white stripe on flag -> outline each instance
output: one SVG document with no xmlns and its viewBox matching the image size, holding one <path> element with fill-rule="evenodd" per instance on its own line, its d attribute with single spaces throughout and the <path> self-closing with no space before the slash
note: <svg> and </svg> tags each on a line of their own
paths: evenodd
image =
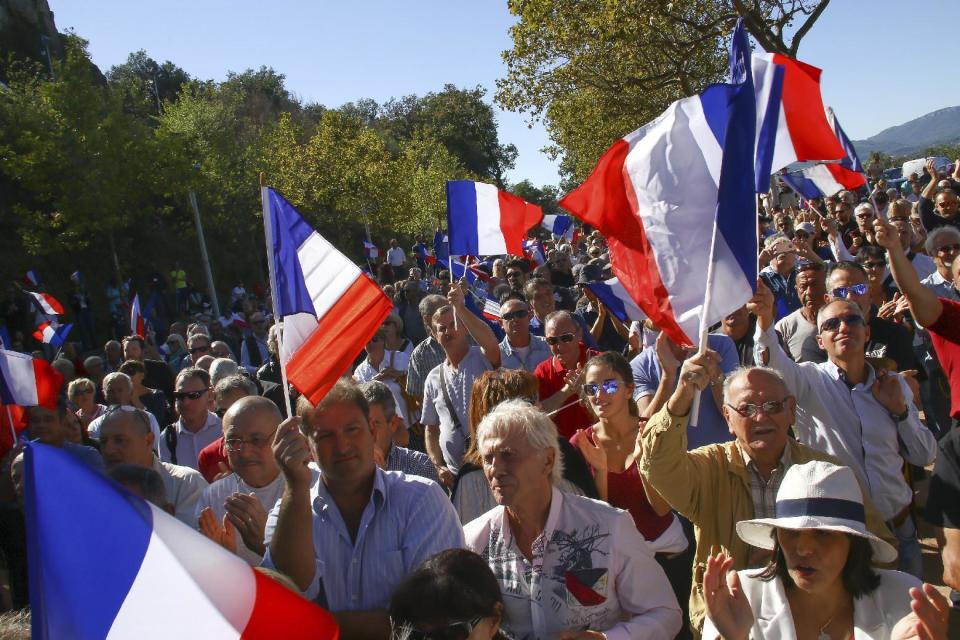
<svg viewBox="0 0 960 640">
<path fill-rule="evenodd" d="M 3 377 L 5 384 L 12 394 L 13 403 L 22 406 L 33 406 L 38 404 L 36 381 L 32 357 L 27 354 L 6 350 L 1 350 L 0 355 L 0 373 Z"/>
<path fill-rule="evenodd" d="M 482 256 L 506 254 L 507 250 L 500 224 L 500 210 L 498 190 L 495 186 L 483 183 L 475 182 L 477 202 L 477 223 L 478 251 Z"/>
<path fill-rule="evenodd" d="M 362 276 L 360 269 L 350 260 L 325 239 L 314 231 L 298 249 L 297 252 L 306 285 L 318 318 L 324 316 L 358 278 Z"/>
</svg>

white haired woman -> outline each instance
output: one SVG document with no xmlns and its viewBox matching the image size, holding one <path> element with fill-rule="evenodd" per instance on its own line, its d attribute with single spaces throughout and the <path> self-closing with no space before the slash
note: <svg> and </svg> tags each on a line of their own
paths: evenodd
<svg viewBox="0 0 960 640">
<path fill-rule="evenodd" d="M 764 570 L 729 572 L 734 560 L 722 554 L 709 558 L 704 580 L 707 615 L 702 636 L 706 640 L 723 640 L 816 638 L 820 640 L 877 639 L 905 640 L 913 637 L 925 640 L 946 640 L 949 603 L 934 588 L 905 573 L 872 569 L 872 562 L 888 563 L 895 560 L 898 554 L 892 546 L 867 531 L 864 522 L 863 498 L 852 470 L 826 462 L 816 461 L 789 467 L 776 496 L 776 517 L 737 522 L 737 535 L 754 547 L 773 550 L 773 560 Z"/>
</svg>

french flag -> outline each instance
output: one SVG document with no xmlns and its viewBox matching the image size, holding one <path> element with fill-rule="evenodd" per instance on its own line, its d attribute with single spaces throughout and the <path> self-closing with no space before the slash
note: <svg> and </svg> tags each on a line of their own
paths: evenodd
<svg viewBox="0 0 960 640">
<path fill-rule="evenodd" d="M 491 322 L 498 322 L 501 320 L 500 303 L 496 300 L 488 293 L 484 295 L 482 314 L 484 318 Z"/>
<path fill-rule="evenodd" d="M 573 220 L 570 216 L 562 215 L 549 214 L 543 216 L 543 220 L 541 226 L 555 236 L 563 237 L 569 241 L 572 240 L 573 230 Z"/>
<path fill-rule="evenodd" d="M 541 208 L 514 195 L 500 191 L 493 185 L 466 180 L 447 181 L 446 190 L 450 253 L 454 255 L 468 255 L 483 256 L 508 254 L 522 255 L 522 242 L 528 230 L 539 223 L 544 218 Z"/>
<path fill-rule="evenodd" d="M 47 315 L 64 315 L 64 309 L 60 302 L 56 300 L 53 296 L 45 292 L 36 292 L 26 291 L 27 294 L 31 296 L 39 308 Z"/>
<path fill-rule="evenodd" d="M 593 172 L 581 186 L 566 196 L 559 204 L 599 230 L 607 239 L 614 273 L 626 291 L 650 319 L 678 344 L 698 345 L 702 322 L 707 327 L 742 306 L 753 294 L 756 278 L 757 239 L 755 233 L 755 159 L 767 151 L 757 146 L 757 104 L 749 61 L 749 46 L 741 20 L 734 34 L 731 52 L 731 83 L 712 85 L 701 94 L 674 102 L 660 117 L 615 143 L 602 157 Z M 712 278 L 710 305 L 706 310 L 708 275 Z M 780 102 L 775 93 L 768 98 Z"/>
<path fill-rule="evenodd" d="M 24 285 L 31 288 L 37 288 L 40 284 L 40 279 L 39 275 L 37 271 L 31 269 L 26 272 L 23 277 L 23 281 Z"/>
<path fill-rule="evenodd" d="M 758 193 L 769 189 L 769 175 L 795 162 L 840 160 L 846 153 L 827 115 L 822 99 L 820 85 L 821 69 L 797 60 L 778 54 L 760 54 L 752 56 L 752 66 L 757 102 L 757 152 L 756 175 Z"/>
<path fill-rule="evenodd" d="M 292 592 L 161 509 L 128 492 L 58 448 L 31 442 L 25 450 L 25 505 L 32 634 L 33 639 L 201 638 L 205 640 L 338 638 L 338 628 L 331 614 Z M 64 542 L 65 531 L 84 540 L 83 552 Z"/>
<path fill-rule="evenodd" d="M 362 350 L 390 312 L 392 303 L 379 287 L 348 258 L 310 227 L 297 210 L 276 191 L 263 186 L 262 197 L 269 266 L 276 314 L 284 323 L 280 354 L 289 381 L 315 405 L 322 399 L 340 376 L 349 369 L 358 353 Z"/>
<path fill-rule="evenodd" d="M 781 176 L 793 189 L 808 199 L 833 195 L 842 190 L 855 190 L 866 184 L 866 177 L 853 145 L 843 130 L 831 109 L 827 109 L 827 117 L 834 132 L 844 149 L 844 156 L 839 163 L 823 163 L 803 168 L 798 173 L 788 172 Z"/>
<path fill-rule="evenodd" d="M 364 240 L 363 245 L 366 258 L 370 259 L 374 259 L 378 258 L 380 252 L 378 247 L 370 241 Z"/>
<path fill-rule="evenodd" d="M 141 313 L 139 298 L 139 294 L 135 294 L 130 306 L 130 327 L 131 335 L 136 335 L 142 338 L 146 336 L 144 316 Z"/>
<path fill-rule="evenodd" d="M 72 328 L 72 324 L 60 325 L 48 322 L 42 322 L 33 334 L 34 338 L 43 343 L 50 344 L 54 347 L 58 347 L 62 346 Z"/>
<path fill-rule="evenodd" d="M 63 376 L 46 361 L 41 359 L 34 359 L 30 355 L 8 350 L 0 350 L 0 401 L 5 405 L 17 405 L 22 407 L 41 406 L 51 409 L 57 408 L 57 399 L 63 384 Z"/>
<path fill-rule="evenodd" d="M 528 260 L 532 261 L 538 265 L 542 264 L 546 262 L 546 255 L 542 244 L 539 239 L 523 240 L 523 254 Z"/>
<path fill-rule="evenodd" d="M 586 286 L 597 298 L 621 323 L 628 324 L 632 321 L 640 321 L 645 320 L 647 316 L 633 300 L 617 278 L 612 278 L 603 282 L 590 282 Z"/>
</svg>

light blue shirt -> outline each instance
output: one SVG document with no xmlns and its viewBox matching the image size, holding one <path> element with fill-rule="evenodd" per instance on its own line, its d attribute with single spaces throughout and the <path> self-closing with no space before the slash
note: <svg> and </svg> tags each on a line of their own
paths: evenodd
<svg viewBox="0 0 960 640">
<path fill-rule="evenodd" d="M 509 338 L 505 337 L 499 344 L 501 355 L 501 369 L 523 370 L 532 373 L 541 362 L 551 357 L 552 353 L 544 338 L 531 334 L 527 351 L 523 355 L 509 344 Z"/>
<path fill-rule="evenodd" d="M 311 490 L 313 517 L 313 538 L 316 566 L 313 582 L 302 595 L 332 612 L 386 609 L 392 593 L 401 580 L 430 557 L 443 550 L 464 547 L 463 531 L 451 502 L 437 484 L 424 478 L 376 468 L 371 497 L 362 514 L 356 540 L 352 542 L 346 524 L 316 469 Z M 269 514 L 265 532 L 265 539 L 268 549 L 262 566 L 274 568 L 268 548 L 276 527 L 281 500 L 274 507 Z"/>
</svg>

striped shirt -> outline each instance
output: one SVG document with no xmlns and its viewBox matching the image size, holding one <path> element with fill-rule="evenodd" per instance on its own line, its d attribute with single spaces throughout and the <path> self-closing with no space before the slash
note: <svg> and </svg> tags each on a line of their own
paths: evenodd
<svg viewBox="0 0 960 640">
<path fill-rule="evenodd" d="M 416 346 L 410 356 L 407 374 L 406 390 L 408 394 L 418 398 L 422 397 L 427 376 L 432 370 L 445 361 L 446 355 L 441 346 L 433 337 L 428 336 L 425 340 Z"/>
<path fill-rule="evenodd" d="M 777 466 L 771 474 L 768 480 L 764 480 L 753 460 L 749 457 L 738 442 L 737 446 L 744 461 L 750 477 L 750 489 L 754 510 L 754 518 L 776 518 L 776 496 L 785 473 L 791 464 L 790 457 L 790 447 L 786 446 Z"/>
<path fill-rule="evenodd" d="M 404 447 L 393 445 L 387 457 L 386 466 L 387 471 L 398 471 L 408 475 L 416 475 L 439 483 L 438 471 L 430 459 L 425 453 Z"/>
<path fill-rule="evenodd" d="M 455 511 L 441 488 L 435 483 L 419 477 L 376 468 L 370 500 L 363 511 L 354 542 L 339 510 L 322 481 L 320 472 L 311 466 L 314 476 L 311 488 L 315 566 L 314 580 L 302 596 L 331 611 L 353 611 L 386 609 L 393 591 L 402 579 L 430 557 L 443 550 L 464 547 L 463 533 Z M 274 568 L 268 546 L 275 530 L 282 498 L 269 513 L 265 534 L 267 549 L 262 566 Z"/>
</svg>

